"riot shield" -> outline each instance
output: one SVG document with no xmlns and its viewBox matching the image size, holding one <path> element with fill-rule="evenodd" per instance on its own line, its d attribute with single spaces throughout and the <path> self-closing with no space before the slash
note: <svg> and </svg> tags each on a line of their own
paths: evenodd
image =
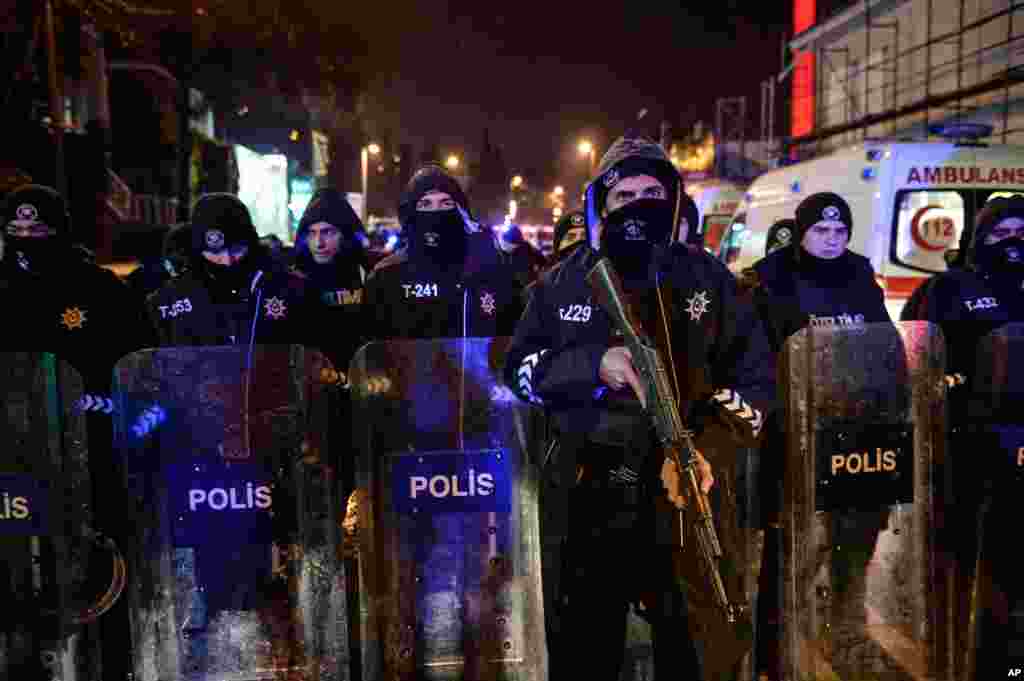
<svg viewBox="0 0 1024 681">
<path fill-rule="evenodd" d="M 942 527 L 944 415 L 944 343 L 939 329 L 923 321 L 853 327 L 806 328 L 788 340 L 782 359 L 787 427 L 786 473 L 783 497 L 782 679 L 925 679 L 946 681 L 952 678 L 947 602 L 950 594 L 947 562 L 938 547 L 937 529 Z"/>
<path fill-rule="evenodd" d="M 967 423 L 953 432 L 951 460 L 957 474 L 953 492 L 963 521 L 955 538 L 954 552 L 968 567 L 960 571 L 957 593 L 971 598 L 957 622 L 967 630 L 966 649 L 959 651 L 967 679 L 1020 677 L 1024 662 L 1024 590 L 1020 586 L 1017 565 L 1019 526 L 1018 504 L 1024 487 L 1024 413 L 1020 410 L 1024 393 L 1024 324 L 1011 324 L 994 331 L 979 342 L 975 370 L 968 380 Z"/>
<path fill-rule="evenodd" d="M 350 370 L 361 487 L 365 492 L 370 511 L 360 515 L 360 568 L 367 604 L 362 636 L 364 681 L 439 679 L 477 681 L 505 679 L 546 680 L 547 666 L 540 571 L 536 468 L 530 461 L 533 409 L 517 400 L 501 381 L 501 367 L 508 339 L 477 339 L 379 342 L 364 346 L 353 359 Z"/>
<path fill-rule="evenodd" d="M 124 590 L 125 565 L 116 547 L 94 527 L 83 397 L 83 382 L 77 371 L 51 354 L 31 352 L 0 352 L 0 389 L 5 416 L 0 419 L 0 603 L 4 603 L 0 627 L 0 678 L 20 679 L 59 678 L 68 681 L 86 681 L 102 679 L 95 622 L 112 607 Z"/>
<path fill-rule="evenodd" d="M 337 487 L 338 467 L 346 465 L 330 447 L 329 394 L 333 389 L 332 368 L 320 353 L 297 346 L 183 347 L 137 352 L 122 359 L 115 368 L 116 439 L 135 516 L 133 612 L 135 677 L 136 681 L 248 679 L 338 680 L 349 679 L 344 577 L 340 552 L 340 498 Z"/>
</svg>

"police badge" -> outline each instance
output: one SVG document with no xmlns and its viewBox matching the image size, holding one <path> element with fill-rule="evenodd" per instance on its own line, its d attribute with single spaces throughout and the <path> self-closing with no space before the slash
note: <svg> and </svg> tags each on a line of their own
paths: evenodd
<svg viewBox="0 0 1024 681">
<path fill-rule="evenodd" d="M 38 221 L 38 211 L 35 206 L 28 204 L 22 204 L 16 208 L 16 215 L 18 220 L 28 222 L 34 222 Z"/>
<path fill-rule="evenodd" d="M 827 206 L 822 212 L 822 216 L 824 220 L 835 221 L 839 221 L 841 214 L 840 209 L 835 206 Z"/>
<path fill-rule="evenodd" d="M 620 178 L 619 173 L 617 169 L 613 168 L 607 173 L 605 175 L 603 179 L 603 183 L 606 187 L 610 188 L 619 182 Z"/>
<path fill-rule="evenodd" d="M 224 247 L 225 241 L 224 233 L 218 229 L 210 229 L 206 231 L 205 242 L 208 251 L 219 251 Z"/>
</svg>

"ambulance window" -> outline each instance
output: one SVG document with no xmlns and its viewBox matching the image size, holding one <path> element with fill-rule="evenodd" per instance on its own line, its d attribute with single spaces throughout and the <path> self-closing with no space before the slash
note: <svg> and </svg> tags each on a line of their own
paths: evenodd
<svg viewBox="0 0 1024 681">
<path fill-rule="evenodd" d="M 896 198 L 896 220 L 892 254 L 896 262 L 913 269 L 928 272 L 942 272 L 948 268 L 943 254 L 949 249 L 957 247 L 965 221 L 965 199 L 959 192 L 950 190 L 901 191 Z"/>
</svg>

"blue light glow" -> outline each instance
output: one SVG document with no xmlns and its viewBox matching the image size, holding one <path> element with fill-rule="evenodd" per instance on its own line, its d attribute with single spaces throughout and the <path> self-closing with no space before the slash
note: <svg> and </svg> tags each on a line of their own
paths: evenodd
<svg viewBox="0 0 1024 681">
<path fill-rule="evenodd" d="M 142 412 L 136 422 L 132 427 L 132 431 L 137 438 L 142 438 L 149 434 L 166 421 L 167 417 L 165 410 L 158 405 L 153 405 Z"/>
</svg>

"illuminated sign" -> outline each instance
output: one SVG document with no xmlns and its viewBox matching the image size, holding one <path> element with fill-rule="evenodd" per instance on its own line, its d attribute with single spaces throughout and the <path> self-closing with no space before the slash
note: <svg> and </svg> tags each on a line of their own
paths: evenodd
<svg viewBox="0 0 1024 681">
<path fill-rule="evenodd" d="M 436 513 L 511 512 L 512 478 L 508 456 L 504 450 L 428 452 L 392 457 L 392 503 L 399 513 Z"/>
<path fill-rule="evenodd" d="M 911 235 L 916 245 L 924 250 L 936 252 L 944 251 L 952 245 L 957 233 L 957 212 L 944 210 L 941 206 L 930 205 L 922 208 L 917 211 L 911 221 Z"/>
<path fill-rule="evenodd" d="M 321 131 L 317 130 L 312 130 L 313 154 L 313 172 L 314 176 L 320 177 L 327 176 L 330 163 L 330 152 L 329 139 L 327 135 Z"/>
<path fill-rule="evenodd" d="M 797 137 L 808 134 L 813 131 L 815 122 L 815 57 L 811 50 L 797 54 L 793 74 L 791 104 L 791 135 Z M 794 0 L 794 35 L 798 35 L 812 27 L 816 20 L 816 0 Z"/>
<path fill-rule="evenodd" d="M 941 184 L 945 185 L 962 184 L 1024 184 L 1024 167 L 996 168 L 988 168 L 957 166 L 942 166 L 926 167 L 910 167 L 905 184 Z"/>
</svg>

